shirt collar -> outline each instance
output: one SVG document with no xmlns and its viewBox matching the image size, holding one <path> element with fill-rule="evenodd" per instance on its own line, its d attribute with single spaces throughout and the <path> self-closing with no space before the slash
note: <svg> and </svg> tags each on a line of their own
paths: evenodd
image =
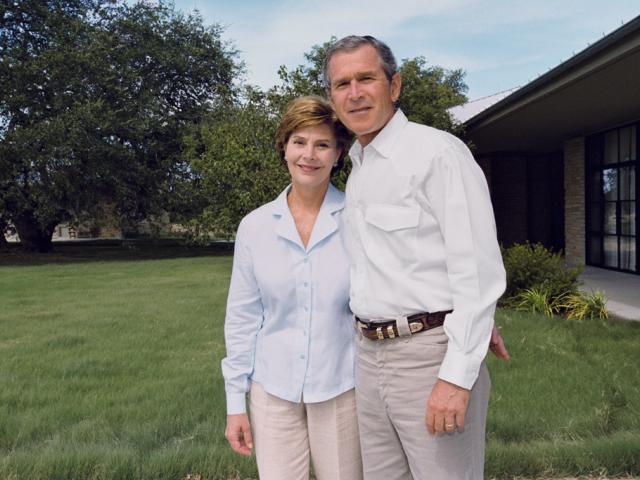
<svg viewBox="0 0 640 480">
<path fill-rule="evenodd" d="M 359 165 L 361 164 L 363 153 L 370 148 L 376 151 L 385 158 L 389 158 L 399 132 L 403 129 L 409 121 L 401 110 L 397 109 L 394 115 L 384 127 L 364 149 L 358 140 L 355 141 L 349 152 L 349 157 Z"/>
<path fill-rule="evenodd" d="M 311 236 L 305 251 L 309 251 L 315 246 L 338 229 L 338 225 L 332 214 L 343 209 L 345 204 L 344 195 L 334 186 L 330 183 L 314 225 Z M 274 201 L 272 211 L 273 215 L 279 217 L 276 229 L 276 234 L 294 243 L 304 250 L 305 248 L 296 229 L 294 220 L 289 209 L 287 201 L 287 195 L 292 185 L 288 185 Z"/>
</svg>

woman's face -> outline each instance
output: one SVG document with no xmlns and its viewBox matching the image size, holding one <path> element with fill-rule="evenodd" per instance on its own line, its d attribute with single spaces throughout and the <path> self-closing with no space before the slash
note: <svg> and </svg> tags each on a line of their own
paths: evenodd
<svg viewBox="0 0 640 480">
<path fill-rule="evenodd" d="M 289 138 L 285 150 L 285 158 L 293 185 L 297 188 L 310 188 L 314 189 L 328 184 L 332 168 L 339 158 L 340 153 L 337 148 L 336 141 L 331 127 L 327 125 L 319 125 L 295 130 Z"/>
</svg>

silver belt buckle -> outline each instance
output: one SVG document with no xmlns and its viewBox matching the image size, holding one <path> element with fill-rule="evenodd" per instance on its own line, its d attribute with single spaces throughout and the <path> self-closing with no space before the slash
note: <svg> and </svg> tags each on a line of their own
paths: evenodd
<svg viewBox="0 0 640 480">
<path fill-rule="evenodd" d="M 396 337 L 396 336 L 393 330 L 393 326 L 392 325 L 388 325 L 390 326 L 387 326 L 387 334 L 389 339 L 392 339 Z M 397 324 L 396 327 L 397 329 Z"/>
<path fill-rule="evenodd" d="M 409 322 L 409 327 L 412 334 L 419 332 L 424 329 L 424 326 L 422 322 L 411 322 L 410 324 Z"/>
</svg>

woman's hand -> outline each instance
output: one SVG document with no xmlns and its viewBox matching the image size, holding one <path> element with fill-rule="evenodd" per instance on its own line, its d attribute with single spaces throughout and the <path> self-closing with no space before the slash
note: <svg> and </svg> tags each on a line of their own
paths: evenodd
<svg viewBox="0 0 640 480">
<path fill-rule="evenodd" d="M 225 432 L 225 436 L 233 450 L 242 455 L 248 456 L 252 454 L 253 445 L 251 429 L 248 415 L 245 413 L 240 414 L 227 415 L 227 422 Z"/>
</svg>

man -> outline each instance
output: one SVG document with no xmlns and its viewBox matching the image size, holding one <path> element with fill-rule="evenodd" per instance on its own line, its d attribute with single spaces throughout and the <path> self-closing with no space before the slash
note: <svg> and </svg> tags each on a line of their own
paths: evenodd
<svg viewBox="0 0 640 480">
<path fill-rule="evenodd" d="M 498 358 L 509 358 L 496 330 L 492 333 L 495 303 L 505 289 L 505 274 L 496 237 L 494 216 L 484 175 L 463 143 L 447 133 L 411 122 L 395 106 L 401 91 L 401 81 L 393 54 L 385 44 L 372 37 L 349 36 L 335 43 L 328 51 L 324 70 L 327 93 L 340 120 L 358 137 L 350 151 L 353 167 L 346 189 L 346 210 L 352 262 L 350 304 L 360 330 L 356 371 L 356 392 L 365 479 L 483 479 L 485 425 L 490 383 L 484 360 L 491 338 Z"/>
</svg>

